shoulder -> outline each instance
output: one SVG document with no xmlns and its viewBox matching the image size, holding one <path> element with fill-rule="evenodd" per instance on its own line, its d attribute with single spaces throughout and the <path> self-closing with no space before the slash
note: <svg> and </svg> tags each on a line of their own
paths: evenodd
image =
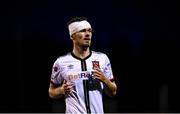
<svg viewBox="0 0 180 114">
<path fill-rule="evenodd" d="M 107 55 L 105 53 L 97 51 L 92 51 L 92 54 L 97 55 L 104 55 L 102 56 Z"/>
<path fill-rule="evenodd" d="M 96 51 L 92 51 L 92 54 L 95 56 L 99 56 L 107 58 L 108 57 L 107 54 L 106 54 L 102 52 Z"/>
<path fill-rule="evenodd" d="M 69 52 L 65 54 L 60 56 L 56 59 L 55 63 L 61 63 L 67 60 L 69 60 L 70 56 L 71 58 L 71 53 Z"/>
</svg>

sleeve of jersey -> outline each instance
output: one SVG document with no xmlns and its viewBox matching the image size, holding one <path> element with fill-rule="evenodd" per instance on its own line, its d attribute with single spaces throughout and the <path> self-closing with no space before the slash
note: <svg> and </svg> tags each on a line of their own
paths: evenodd
<svg viewBox="0 0 180 114">
<path fill-rule="evenodd" d="M 62 75 L 61 74 L 61 67 L 58 61 L 56 61 L 53 65 L 52 69 L 51 78 L 51 83 L 55 85 L 60 85 L 62 83 L 63 79 Z"/>
<path fill-rule="evenodd" d="M 107 76 L 109 80 L 114 81 L 114 78 L 112 70 L 110 61 L 108 57 L 107 56 L 106 54 L 105 57 L 105 65 L 104 72 L 106 76 Z"/>
</svg>

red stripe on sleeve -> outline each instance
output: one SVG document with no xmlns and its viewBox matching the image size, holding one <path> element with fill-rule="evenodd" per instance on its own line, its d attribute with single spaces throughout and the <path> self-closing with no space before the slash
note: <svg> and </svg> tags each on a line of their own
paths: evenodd
<svg viewBox="0 0 180 114">
<path fill-rule="evenodd" d="M 115 81 L 113 77 L 112 79 L 110 79 L 111 82 Z"/>
</svg>

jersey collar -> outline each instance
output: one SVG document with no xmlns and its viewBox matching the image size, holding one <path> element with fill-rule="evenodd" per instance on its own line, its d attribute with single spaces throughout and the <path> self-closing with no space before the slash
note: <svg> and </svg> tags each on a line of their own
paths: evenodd
<svg viewBox="0 0 180 114">
<path fill-rule="evenodd" d="M 71 53 L 72 57 L 73 57 L 79 60 L 85 60 L 89 58 L 92 54 L 92 53 L 91 49 L 90 52 L 88 56 L 83 59 L 78 57 L 72 52 Z"/>
</svg>

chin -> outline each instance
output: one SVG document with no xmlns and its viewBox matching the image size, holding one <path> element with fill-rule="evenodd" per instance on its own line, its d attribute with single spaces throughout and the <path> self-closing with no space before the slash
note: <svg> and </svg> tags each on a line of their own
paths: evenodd
<svg viewBox="0 0 180 114">
<path fill-rule="evenodd" d="M 87 43 L 83 44 L 83 46 L 89 47 L 90 45 L 90 43 Z"/>
<path fill-rule="evenodd" d="M 90 47 L 90 45 L 83 45 L 83 47 Z"/>
<path fill-rule="evenodd" d="M 83 45 L 82 46 L 82 47 L 87 48 L 91 46 L 89 44 L 85 44 Z"/>
</svg>

